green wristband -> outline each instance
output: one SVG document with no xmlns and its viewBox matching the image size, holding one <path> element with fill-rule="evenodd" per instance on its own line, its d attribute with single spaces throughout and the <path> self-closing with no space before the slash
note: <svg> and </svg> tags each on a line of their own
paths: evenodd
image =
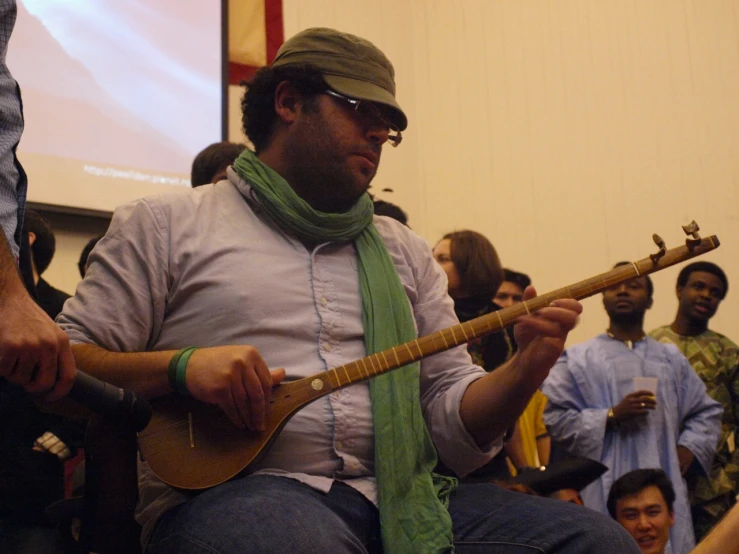
<svg viewBox="0 0 739 554">
<path fill-rule="evenodd" d="M 176 365 L 179 358 L 182 354 L 187 348 L 187 347 L 177 351 L 172 357 L 168 365 L 168 381 L 171 388 L 174 392 L 176 389 Z"/>
<path fill-rule="evenodd" d="M 190 357 L 198 347 L 190 347 L 185 349 L 179 358 L 176 365 L 176 389 L 179 394 L 185 396 L 189 396 L 190 394 L 187 388 L 185 376 L 186 376 L 186 368 Z"/>
<path fill-rule="evenodd" d="M 170 360 L 168 367 L 168 380 L 172 390 L 183 395 L 189 395 L 185 381 L 186 366 L 190 356 L 198 347 L 186 347 L 177 351 Z"/>
</svg>

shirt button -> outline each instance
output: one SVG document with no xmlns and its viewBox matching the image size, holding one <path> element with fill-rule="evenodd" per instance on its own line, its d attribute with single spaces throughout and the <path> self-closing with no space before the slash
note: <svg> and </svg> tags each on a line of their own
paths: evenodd
<svg viewBox="0 0 739 554">
<path fill-rule="evenodd" d="M 336 448 L 340 450 L 341 449 L 343 448 L 343 443 L 341 441 L 337 441 L 336 446 Z"/>
<path fill-rule="evenodd" d="M 328 300 L 324 297 L 322 297 L 320 301 L 323 306 L 326 306 L 328 304 Z"/>
<path fill-rule="evenodd" d="M 331 350 L 331 345 L 329 344 L 324 344 L 324 349 L 326 352 L 330 352 Z"/>
</svg>

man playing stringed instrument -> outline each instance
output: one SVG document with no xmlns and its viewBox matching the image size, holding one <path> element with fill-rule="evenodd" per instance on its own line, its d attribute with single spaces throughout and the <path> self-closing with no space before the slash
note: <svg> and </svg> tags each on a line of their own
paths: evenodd
<svg viewBox="0 0 739 554">
<path fill-rule="evenodd" d="M 395 98 L 394 69 L 383 53 L 364 39 L 327 29 L 308 29 L 284 43 L 272 65 L 257 72 L 242 101 L 245 129 L 256 150 L 244 152 L 228 172 L 228 180 L 191 191 L 147 198 L 117 209 L 109 231 L 93 251 L 90 271 L 60 318 L 81 368 L 152 399 L 174 393 L 218 406 L 244 434 L 265 429 L 269 401 L 278 395 L 279 384 L 323 372 L 338 381 L 351 375 L 331 369 L 407 342 L 420 351 L 420 337 L 457 324 L 445 277 L 424 240 L 393 219 L 373 216 L 368 187 L 377 170 L 384 142 L 398 146 L 408 121 Z M 166 485 L 145 463 L 141 466 L 139 511 L 147 552 L 447 552 L 472 547 L 505 552 L 639 552 L 631 538 L 610 519 L 582 508 L 509 492 L 490 484 L 465 485 L 433 473 L 438 456 L 461 476 L 488 462 L 501 447 L 501 439 L 558 357 L 582 307 L 575 300 L 559 300 L 520 321 L 516 329 L 519 352 L 508 364 L 489 374 L 473 364 L 463 345 L 325 395 L 298 411 L 247 473 L 196 494 Z M 172 451 L 171 466 L 186 473 L 181 457 Z M 204 439 L 193 434 L 190 422 L 192 449 L 200 448 Z M 163 431 L 159 455 L 171 449 Z M 232 450 L 225 444 L 217 446 L 225 461 Z M 188 432 L 187 419 L 172 432 Z M 320 389 L 324 382 L 317 377 L 310 382 Z M 406 354 L 392 349 L 395 360 Z M 371 361 L 367 375 L 378 370 Z"/>
</svg>

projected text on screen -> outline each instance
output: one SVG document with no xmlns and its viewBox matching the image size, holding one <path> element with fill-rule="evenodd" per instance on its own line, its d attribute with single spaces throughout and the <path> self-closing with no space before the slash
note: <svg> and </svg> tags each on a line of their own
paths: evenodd
<svg viewBox="0 0 739 554">
<path fill-rule="evenodd" d="M 19 0 L 18 17 L 8 50 L 8 66 L 22 89 L 26 127 L 19 148 L 19 157 L 29 176 L 29 201 L 90 210 L 111 211 L 120 204 L 145 195 L 189 186 L 190 165 L 195 155 L 208 144 L 222 140 L 223 81 L 222 36 L 222 0 L 183 2 L 176 0 L 110 0 L 53 2 L 48 0 Z"/>
</svg>

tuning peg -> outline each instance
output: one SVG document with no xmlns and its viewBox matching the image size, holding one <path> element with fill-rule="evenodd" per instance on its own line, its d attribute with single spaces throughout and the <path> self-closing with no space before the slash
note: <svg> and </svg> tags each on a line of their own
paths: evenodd
<svg viewBox="0 0 739 554">
<path fill-rule="evenodd" d="M 662 238 L 657 234 L 653 234 L 653 240 L 655 244 L 659 247 L 659 251 L 655 254 L 651 254 L 650 257 L 654 265 L 657 265 L 659 259 L 665 255 L 666 251 L 666 247 L 664 242 Z"/>
<path fill-rule="evenodd" d="M 685 233 L 689 236 L 686 240 L 686 244 L 689 249 L 693 249 L 696 245 L 697 246 L 701 244 L 702 240 L 698 232 L 700 228 L 694 219 L 693 221 L 687 225 L 682 226 Z"/>
</svg>

